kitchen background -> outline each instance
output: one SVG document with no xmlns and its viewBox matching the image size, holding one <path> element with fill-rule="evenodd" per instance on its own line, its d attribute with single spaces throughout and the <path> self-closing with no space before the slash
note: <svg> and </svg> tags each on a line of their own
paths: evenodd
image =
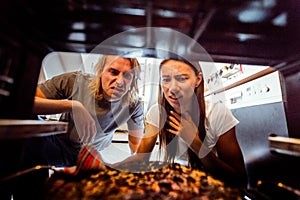
<svg viewBox="0 0 300 200">
<path fill-rule="evenodd" d="M 218 63 L 200 62 L 203 71 L 210 69 L 204 78 L 206 85 L 206 98 L 210 100 L 223 100 L 234 113 L 238 113 L 243 108 L 254 110 L 258 106 L 281 102 L 280 105 L 282 106 L 283 97 L 279 73 L 275 71 L 272 67 L 257 65 L 250 65 L 238 63 Z M 87 73 L 94 73 L 94 66 L 100 58 L 101 54 L 70 53 L 72 52 L 52 52 L 46 56 L 43 60 L 39 78 L 39 83 L 61 73 L 80 70 Z M 144 113 L 146 113 L 149 107 L 157 102 L 158 86 L 158 67 L 161 59 L 153 58 L 138 58 L 142 71 L 140 75 L 139 86 L 140 97 L 144 105 Z M 130 155 L 127 139 L 127 128 L 124 124 L 117 132 L 114 137 L 114 141 L 108 149 L 104 150 L 103 157 L 107 162 L 115 162 L 120 161 Z M 244 152 L 246 160 L 253 159 L 253 154 L 256 158 L 260 152 L 257 148 L 256 151 L 251 151 L 251 140 L 246 142 L 243 136 L 239 141 L 243 143 Z M 241 122 L 237 129 L 240 134 L 251 134 L 244 131 L 244 123 L 251 127 L 251 120 L 249 114 L 237 116 Z M 285 120 L 281 120 L 280 129 L 275 129 L 282 131 L 278 134 L 287 133 Z M 258 126 L 256 129 L 250 129 L 258 132 L 269 133 L 276 130 L 258 130 Z M 59 115 L 42 116 L 52 120 L 58 119 Z M 152 155 L 152 159 L 157 160 L 157 145 L 154 153 Z M 285 119 L 283 111 L 281 115 L 277 113 L 276 117 Z M 264 127 L 274 127 L 273 122 L 271 126 L 266 123 Z M 263 135 L 260 137 L 267 137 L 267 135 Z"/>
</svg>

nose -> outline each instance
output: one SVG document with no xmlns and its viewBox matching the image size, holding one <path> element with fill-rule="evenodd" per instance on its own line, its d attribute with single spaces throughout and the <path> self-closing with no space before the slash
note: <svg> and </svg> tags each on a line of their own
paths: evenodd
<svg viewBox="0 0 300 200">
<path fill-rule="evenodd" d="M 117 76 L 116 81 L 116 83 L 118 87 L 122 87 L 124 83 L 124 78 L 122 74 L 121 73 Z"/>
<path fill-rule="evenodd" d="M 179 89 L 179 87 L 176 81 L 175 80 L 171 80 L 169 87 L 169 90 L 174 93 L 176 93 Z"/>
</svg>

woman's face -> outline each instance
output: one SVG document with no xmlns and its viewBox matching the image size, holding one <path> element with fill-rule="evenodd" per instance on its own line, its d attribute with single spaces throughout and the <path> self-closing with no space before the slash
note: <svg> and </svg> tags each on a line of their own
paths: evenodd
<svg viewBox="0 0 300 200">
<path fill-rule="evenodd" d="M 176 112 L 180 113 L 188 110 L 191 103 L 195 88 L 198 87 L 202 80 L 201 74 L 196 75 L 195 71 L 187 64 L 183 62 L 174 60 L 171 60 L 164 63 L 161 67 L 161 83 L 164 95 L 169 104 L 174 108 Z"/>
<path fill-rule="evenodd" d="M 134 73 L 132 69 L 131 68 L 131 64 L 129 60 L 125 58 L 113 56 L 109 56 L 103 70 L 101 77 L 101 82 L 103 90 L 104 98 L 109 101 L 116 101 L 121 99 L 128 91 L 132 82 L 134 77 Z"/>
</svg>

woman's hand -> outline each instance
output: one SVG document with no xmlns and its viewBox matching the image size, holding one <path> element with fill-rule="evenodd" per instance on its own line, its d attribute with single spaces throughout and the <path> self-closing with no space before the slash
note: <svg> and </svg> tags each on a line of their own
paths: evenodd
<svg viewBox="0 0 300 200">
<path fill-rule="evenodd" d="M 196 125 L 193 122 L 190 115 L 187 113 L 182 114 L 182 116 L 173 111 L 171 111 L 171 115 L 168 116 L 168 123 L 172 128 L 166 130 L 171 133 L 179 136 L 190 146 L 196 137 L 198 137 L 198 129 Z"/>
<path fill-rule="evenodd" d="M 168 129 L 169 132 L 176 135 L 180 136 L 185 142 L 199 157 L 201 159 L 207 156 L 211 151 L 212 150 L 205 145 L 204 145 L 198 134 L 198 129 L 197 127 L 192 120 L 191 116 L 187 113 L 182 114 L 181 116 L 173 111 L 170 111 L 172 115 L 168 116 L 168 122 L 172 129 Z"/>
<path fill-rule="evenodd" d="M 86 109 L 81 103 L 77 101 L 73 101 L 72 110 L 73 117 L 77 132 L 78 132 L 79 139 L 80 141 L 78 142 L 87 143 L 92 143 L 96 135 L 96 126 L 95 121 L 90 114 Z"/>
</svg>

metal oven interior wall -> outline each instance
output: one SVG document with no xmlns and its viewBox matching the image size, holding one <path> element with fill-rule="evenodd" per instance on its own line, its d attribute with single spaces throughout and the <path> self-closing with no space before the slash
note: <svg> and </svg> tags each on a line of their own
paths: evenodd
<svg viewBox="0 0 300 200">
<path fill-rule="evenodd" d="M 45 52 L 44 49 L 36 48 L 36 46 L 28 41 L 24 41 L 23 38 L 15 37 L 13 33 L 2 31 L 0 34 L 0 111 L 0 118 L 24 119 L 33 118 L 32 112 L 33 100 L 40 69 L 41 62 Z"/>
<path fill-rule="evenodd" d="M 300 108 L 299 104 L 300 96 L 299 90 L 300 92 L 300 69 L 294 73 L 287 75 L 285 75 L 285 79 L 286 97 L 286 101 L 285 106 L 287 121 L 289 129 L 289 136 L 292 137 L 296 138 L 300 138 L 300 122 L 299 124 L 300 116 Z M 298 69 L 300 66 L 300 64 L 298 64 Z"/>
<path fill-rule="evenodd" d="M 300 188 L 299 179 L 300 181 L 300 176 L 298 172 L 298 168 L 300 161 L 300 159 L 296 157 L 285 155 L 281 155 L 271 151 L 269 147 L 268 136 L 271 134 L 287 137 L 288 135 L 288 131 L 287 122 L 285 114 L 284 103 L 282 102 L 278 102 L 276 103 L 266 104 L 248 107 L 239 108 L 231 110 L 233 114 L 240 122 L 236 128 L 236 132 L 244 157 L 249 179 L 249 188 L 256 188 L 258 180 L 281 182 L 296 188 Z"/>
</svg>

